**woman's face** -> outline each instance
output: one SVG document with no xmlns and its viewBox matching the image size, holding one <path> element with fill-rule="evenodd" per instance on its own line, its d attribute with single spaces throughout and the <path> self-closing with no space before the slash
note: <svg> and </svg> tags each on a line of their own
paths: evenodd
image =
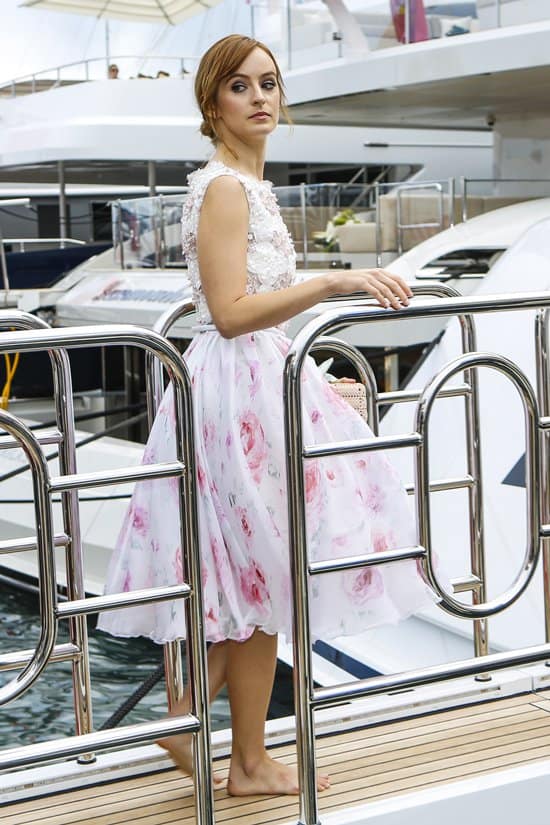
<svg viewBox="0 0 550 825">
<path fill-rule="evenodd" d="M 216 132 L 224 140 L 228 133 L 238 139 L 246 142 L 267 136 L 276 126 L 279 118 L 280 92 L 277 81 L 275 65 L 269 56 L 260 48 L 255 48 L 242 63 L 234 74 L 222 81 L 218 90 L 216 113 Z"/>
</svg>

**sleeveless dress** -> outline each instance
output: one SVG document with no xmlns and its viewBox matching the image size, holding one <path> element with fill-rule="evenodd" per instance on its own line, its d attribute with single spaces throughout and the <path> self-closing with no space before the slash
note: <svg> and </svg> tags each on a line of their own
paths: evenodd
<svg viewBox="0 0 550 825">
<path fill-rule="evenodd" d="M 283 365 L 290 341 L 280 326 L 225 339 L 214 328 L 200 282 L 196 244 L 200 210 L 209 183 L 220 175 L 231 175 L 241 182 L 249 204 L 247 293 L 252 294 L 285 288 L 295 281 L 295 253 L 269 181 L 257 181 L 215 161 L 189 175 L 189 194 L 183 209 L 183 243 L 198 316 L 198 331 L 184 355 L 192 378 L 196 438 L 201 561 L 207 640 L 216 642 L 227 639 L 246 640 L 257 627 L 269 634 L 282 633 L 291 639 L 291 590 L 289 565 L 282 385 Z M 305 484 L 309 557 L 312 561 L 414 545 L 418 541 L 407 495 L 394 469 L 381 452 L 306 461 Z M 402 619 L 437 599 L 413 560 L 314 577 L 309 588 L 313 639 L 327 639 Z M 137 483 L 107 572 L 107 594 L 181 582 L 182 571 L 175 478 Z M 311 358 L 303 373 L 302 397 L 305 443 L 340 441 L 373 435 L 363 419 L 333 391 Z M 185 637 L 184 604 L 181 600 L 104 612 L 97 627 L 119 636 L 145 635 L 159 643 Z M 174 460 L 176 455 L 172 387 L 167 388 L 144 453 L 144 463 Z"/>
</svg>

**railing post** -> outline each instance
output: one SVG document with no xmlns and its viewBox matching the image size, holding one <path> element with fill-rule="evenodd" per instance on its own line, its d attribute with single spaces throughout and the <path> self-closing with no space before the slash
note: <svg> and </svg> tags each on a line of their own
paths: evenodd
<svg viewBox="0 0 550 825">
<path fill-rule="evenodd" d="M 461 186 L 462 216 L 462 222 L 465 222 L 468 218 L 467 192 L 467 178 L 463 176 L 460 179 Z"/>
<path fill-rule="evenodd" d="M 381 191 L 379 182 L 376 182 L 374 186 L 375 196 L 375 210 L 376 232 L 376 263 L 377 267 L 382 267 L 382 238 L 381 215 L 380 203 Z"/>
<path fill-rule="evenodd" d="M 181 644 L 177 642 L 169 642 L 164 644 L 165 685 L 169 710 L 173 710 L 183 698 L 184 686 Z M 151 428 L 161 402 L 164 391 L 162 369 L 158 359 L 147 352 L 145 357 L 146 395 L 148 422 L 149 429 Z M 166 337 L 170 329 L 177 319 L 194 312 L 194 305 L 189 302 L 181 302 L 170 308 L 158 318 L 153 328 L 155 332 Z"/>
<path fill-rule="evenodd" d="M 122 225 L 122 204 L 120 198 L 116 203 L 118 216 L 117 237 L 118 244 L 120 252 L 120 258 L 119 256 L 121 270 L 125 270 L 124 240 Z"/>
<path fill-rule="evenodd" d="M 53 353 L 54 375 L 54 391 L 57 425 L 62 437 L 59 449 L 59 470 L 62 475 L 76 474 L 77 470 L 72 382 L 69 360 L 66 351 L 58 350 Z M 93 727 L 93 717 L 87 624 L 85 615 L 77 615 L 69 618 L 69 631 L 70 641 L 80 650 L 80 654 L 72 663 L 73 696 L 75 712 L 75 727 L 77 735 L 92 733 Z M 69 539 L 65 552 L 67 587 L 67 599 L 73 600 L 85 599 L 84 570 L 78 494 L 78 490 L 63 490 L 61 494 L 61 499 L 64 530 Z M 93 754 L 80 755 L 78 762 L 87 763 L 96 761 Z"/>
<path fill-rule="evenodd" d="M 405 17 L 404 22 L 404 31 L 405 43 L 408 44 L 411 42 L 411 13 L 410 0 L 405 0 L 404 7 L 404 13 Z"/>
<path fill-rule="evenodd" d="M 480 436 L 479 389 L 477 373 L 475 369 L 465 370 L 465 382 L 470 385 L 471 391 L 465 398 L 465 426 L 467 461 L 467 472 L 475 481 L 468 489 L 468 496 L 470 516 L 469 528 L 470 534 L 470 550 L 471 572 L 479 581 L 478 586 L 472 589 L 472 601 L 473 605 L 485 603 L 487 597 L 486 584 L 482 473 Z M 484 656 L 489 653 L 488 626 L 488 618 L 474 619 L 473 626 L 475 657 Z M 471 332 L 472 340 L 468 334 L 468 330 L 463 326 L 463 350 L 470 353 L 477 349 L 472 325 Z M 492 677 L 488 672 L 475 676 L 477 681 L 489 681 Z"/>
<path fill-rule="evenodd" d="M 535 338 L 537 392 L 541 415 L 550 416 L 550 392 L 549 335 L 550 311 L 546 309 L 538 312 L 535 319 Z M 550 433 L 546 430 L 541 433 L 541 458 L 542 466 L 540 495 L 541 499 L 541 516 L 543 523 L 550 524 Z M 545 640 L 550 643 L 550 539 L 545 537 L 542 541 L 543 573 L 544 615 L 545 621 Z M 550 659 L 545 663 L 550 668 Z"/>
<path fill-rule="evenodd" d="M 449 188 L 449 199 L 450 203 L 449 222 L 449 226 L 451 227 L 455 225 L 455 199 L 456 195 L 455 186 L 455 180 L 454 176 L 449 178 L 448 186 Z"/>
<path fill-rule="evenodd" d="M 308 269 L 308 238 L 307 217 L 306 194 L 306 183 L 300 183 L 300 199 L 302 215 L 303 235 L 303 259 L 304 269 Z"/>
<path fill-rule="evenodd" d="M 317 778 L 315 751 L 315 734 L 311 692 L 313 683 L 310 637 L 311 639 L 309 611 L 307 542 L 305 512 L 305 496 L 303 466 L 303 450 L 301 416 L 300 364 L 286 359 L 284 373 L 285 443 L 294 446 L 286 451 L 290 567 L 293 591 L 293 634 L 297 761 L 300 792 L 300 825 L 318 825 Z"/>
<path fill-rule="evenodd" d="M 292 68 L 292 23 L 291 4 L 291 0 L 286 0 L 286 22 L 287 44 L 287 69 L 289 72 Z"/>
<path fill-rule="evenodd" d="M 60 246 L 63 250 L 65 247 L 65 240 L 67 237 L 67 210 L 66 189 L 65 168 L 64 161 L 61 160 L 57 162 L 59 190 L 59 232 L 61 241 Z"/>
<path fill-rule="evenodd" d="M 1 272 L 3 289 L 7 292 L 10 290 L 9 275 L 8 277 L 7 263 L 4 246 L 4 240 L 2 235 L 1 226 L 0 229 L 0 268 Z"/>
</svg>

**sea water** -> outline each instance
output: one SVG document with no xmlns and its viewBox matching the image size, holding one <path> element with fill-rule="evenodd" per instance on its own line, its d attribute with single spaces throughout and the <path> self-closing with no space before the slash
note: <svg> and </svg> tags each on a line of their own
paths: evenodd
<svg viewBox="0 0 550 825">
<path fill-rule="evenodd" d="M 72 700 L 71 663 L 49 664 L 34 684 L 21 696 L 9 704 L 0 707 L 0 748 L 13 747 L 74 734 L 74 714 Z M 99 728 L 142 682 L 153 673 L 163 659 L 163 647 L 145 639 L 118 639 L 89 627 L 89 640 L 94 728 Z M 40 630 L 37 596 L 0 586 L 0 648 L 2 653 L 35 648 Z M 161 719 L 166 713 L 166 697 L 163 679 L 148 693 L 120 724 L 130 724 L 148 720 Z M 222 693 L 212 706 L 212 727 L 216 729 L 229 727 L 229 708 L 226 695 Z M 5 684 L 17 675 L 16 671 L 0 672 L 0 684 Z M 59 638 L 60 643 L 68 641 L 66 625 L 63 621 Z"/>
<path fill-rule="evenodd" d="M 71 663 L 49 664 L 33 685 L 21 696 L 9 704 L 0 707 L 0 748 L 14 747 L 74 735 L 74 714 L 72 696 Z M 145 639 L 120 639 L 94 629 L 91 622 L 88 627 L 94 728 L 98 729 L 119 707 L 156 669 L 163 660 L 163 647 Z M 34 648 L 39 638 L 40 628 L 37 596 L 0 585 L 0 652 L 5 653 Z M 166 715 L 167 708 L 164 678 L 122 720 L 121 725 L 161 719 Z M 279 663 L 268 718 L 286 716 L 293 713 L 291 671 Z M 211 714 L 212 729 L 222 729 L 230 726 L 229 705 L 226 692 L 222 691 L 212 705 Z M 17 677 L 17 671 L 0 672 L 0 686 Z M 68 642 L 66 623 L 60 623 L 59 643 Z"/>
</svg>

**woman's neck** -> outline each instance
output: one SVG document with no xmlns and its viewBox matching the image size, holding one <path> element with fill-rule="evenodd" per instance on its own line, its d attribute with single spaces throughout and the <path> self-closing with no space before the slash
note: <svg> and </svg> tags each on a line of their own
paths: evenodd
<svg viewBox="0 0 550 825">
<path fill-rule="evenodd" d="M 238 171 L 248 176 L 259 180 L 263 180 L 265 157 L 265 141 L 260 152 L 260 147 L 240 146 L 230 146 L 220 143 L 217 148 L 212 159 Z"/>
</svg>

